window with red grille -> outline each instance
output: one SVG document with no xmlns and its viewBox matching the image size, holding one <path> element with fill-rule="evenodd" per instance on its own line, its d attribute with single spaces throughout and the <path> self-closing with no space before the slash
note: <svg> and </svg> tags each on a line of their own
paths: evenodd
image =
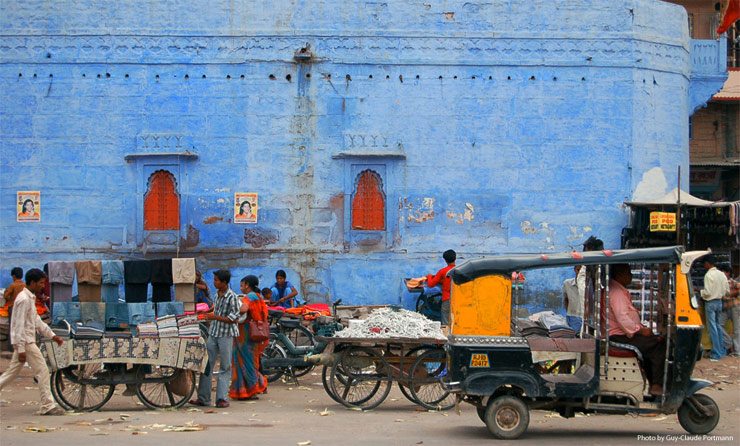
<svg viewBox="0 0 740 446">
<path fill-rule="evenodd" d="M 176 184 L 175 179 L 171 173 L 162 169 L 152 174 L 149 180 L 148 188 L 144 200 L 144 230 L 179 230 L 179 197 L 176 190 Z"/>
<path fill-rule="evenodd" d="M 385 230 L 385 197 L 382 188 L 382 183 L 379 176 L 376 172 L 369 170 L 365 170 L 360 174 L 358 178 L 354 195 L 352 201 L 352 229 L 361 230 Z"/>
</svg>

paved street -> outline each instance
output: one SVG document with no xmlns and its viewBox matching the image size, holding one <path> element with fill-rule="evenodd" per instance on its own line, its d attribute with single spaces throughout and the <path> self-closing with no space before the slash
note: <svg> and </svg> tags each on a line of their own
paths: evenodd
<svg viewBox="0 0 740 446">
<path fill-rule="evenodd" d="M 233 402 L 231 408 L 204 410 L 186 407 L 178 411 L 149 411 L 134 398 L 121 396 L 122 386 L 102 411 L 56 417 L 34 416 L 39 395 L 30 375 L 30 369 L 26 368 L 20 380 L 0 393 L 0 442 L 1 446 L 39 445 L 52 440 L 56 446 L 103 443 L 107 446 L 172 442 L 180 444 L 225 444 L 294 445 L 308 441 L 313 445 L 475 445 L 492 444 L 493 440 L 471 406 L 463 406 L 460 416 L 453 411 L 441 413 L 424 411 L 411 404 L 395 389 L 385 403 L 376 410 L 364 413 L 345 409 L 332 401 L 324 392 L 318 374 L 309 375 L 296 387 L 281 383 L 270 387 L 269 392 L 257 401 Z M 580 416 L 567 420 L 547 412 L 533 412 L 528 432 L 516 444 L 541 443 L 571 445 L 575 440 L 588 444 L 613 444 L 658 443 L 660 435 L 667 442 L 706 444 L 708 439 L 681 440 L 686 433 L 679 425 L 675 415 L 651 417 L 616 416 Z M 740 437 L 740 359 L 728 358 L 719 363 L 700 362 L 694 375 L 716 380 L 718 384 L 707 393 L 717 400 L 722 411 L 720 423 L 711 435 L 725 438 L 720 444 L 737 444 Z M 203 426 L 204 431 L 178 432 L 166 430 L 191 425 Z M 7 367 L 8 359 L 0 360 L 0 371 Z M 27 432 L 45 429 L 49 432 Z"/>
</svg>

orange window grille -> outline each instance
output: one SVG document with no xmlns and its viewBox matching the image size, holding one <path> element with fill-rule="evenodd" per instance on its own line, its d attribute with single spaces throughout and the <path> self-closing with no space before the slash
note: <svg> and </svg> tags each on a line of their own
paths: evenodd
<svg viewBox="0 0 740 446">
<path fill-rule="evenodd" d="M 385 198 L 380 177 L 376 172 L 367 170 L 360 173 L 357 183 L 355 193 L 352 200 L 352 229 L 363 230 L 385 230 Z"/>
<path fill-rule="evenodd" d="M 162 170 L 156 172 L 150 177 L 148 188 L 144 200 L 144 230 L 179 230 L 179 197 L 177 193 L 175 180 L 172 173 Z"/>
</svg>

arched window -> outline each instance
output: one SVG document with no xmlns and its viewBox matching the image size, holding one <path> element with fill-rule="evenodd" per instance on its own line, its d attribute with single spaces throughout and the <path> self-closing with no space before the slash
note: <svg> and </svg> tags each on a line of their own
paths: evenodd
<svg viewBox="0 0 740 446">
<path fill-rule="evenodd" d="M 358 230 L 385 230 L 385 197 L 382 187 L 382 181 L 379 175 L 375 172 L 371 170 L 364 170 L 358 177 L 355 191 L 352 202 L 351 228 Z"/>
<path fill-rule="evenodd" d="M 180 225 L 179 214 L 179 197 L 177 193 L 175 178 L 171 173 L 165 170 L 160 170 L 153 173 L 149 179 L 147 191 L 144 200 L 144 230 L 178 230 Z"/>
</svg>

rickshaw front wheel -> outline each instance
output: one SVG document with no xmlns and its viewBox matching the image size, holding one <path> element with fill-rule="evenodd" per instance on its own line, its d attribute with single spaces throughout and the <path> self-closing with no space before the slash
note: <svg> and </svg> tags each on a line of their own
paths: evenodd
<svg viewBox="0 0 740 446">
<path fill-rule="evenodd" d="M 518 397 L 509 395 L 505 395 L 490 399 L 484 415 L 485 417 L 484 421 L 490 433 L 495 437 L 499 439 L 515 439 L 522 435 L 527 429 L 529 421 L 529 413 L 527 405 Z"/>
<path fill-rule="evenodd" d="M 719 407 L 711 397 L 703 394 L 695 394 L 684 400 L 678 411 L 678 417 L 680 425 L 688 432 L 693 435 L 702 435 L 707 434 L 713 430 L 718 423 L 720 415 Z M 688 399 L 693 398 L 695 403 L 697 403 L 704 407 L 709 414 L 704 413 Z"/>
</svg>

